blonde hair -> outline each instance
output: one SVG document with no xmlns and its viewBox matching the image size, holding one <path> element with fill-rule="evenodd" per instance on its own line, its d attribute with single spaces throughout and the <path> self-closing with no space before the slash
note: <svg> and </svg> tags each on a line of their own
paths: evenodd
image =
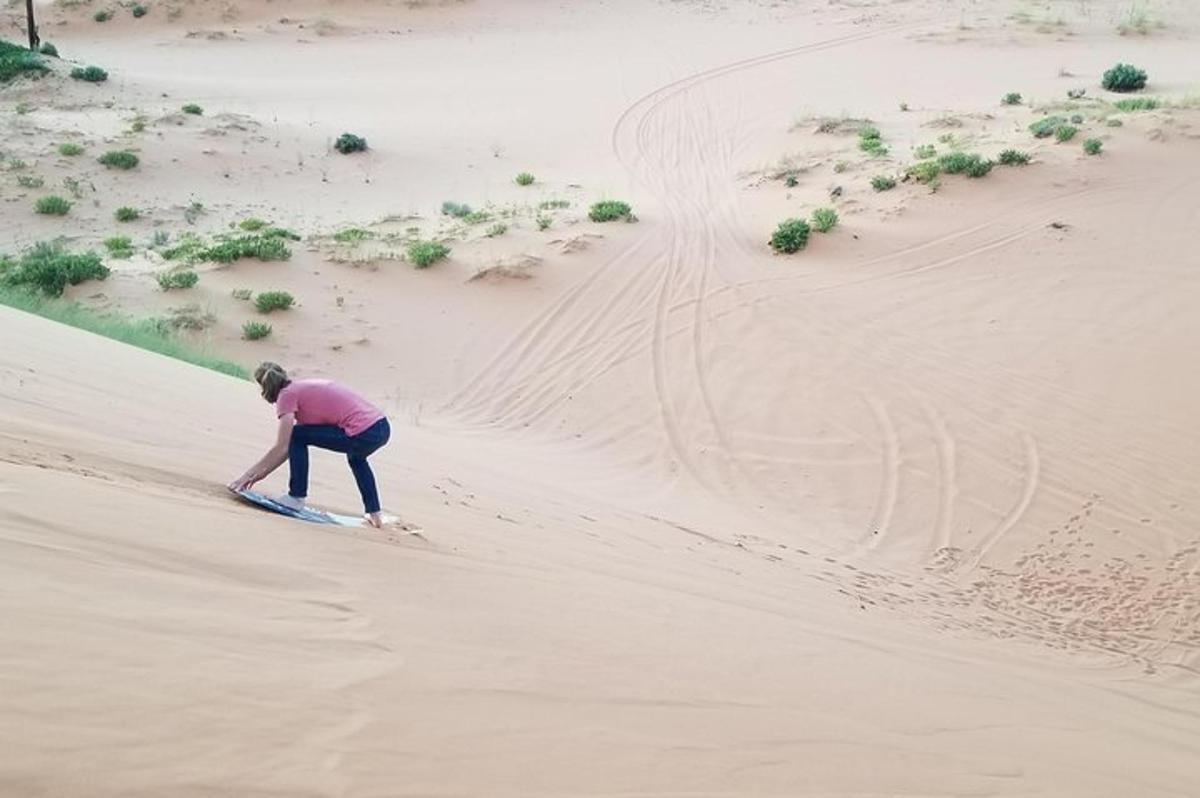
<svg viewBox="0 0 1200 798">
<path fill-rule="evenodd" d="M 271 362 L 263 362 L 254 372 L 255 381 L 260 385 L 263 398 L 271 404 L 275 403 L 279 394 L 291 381 L 288 377 L 287 372 L 278 364 Z"/>
</svg>

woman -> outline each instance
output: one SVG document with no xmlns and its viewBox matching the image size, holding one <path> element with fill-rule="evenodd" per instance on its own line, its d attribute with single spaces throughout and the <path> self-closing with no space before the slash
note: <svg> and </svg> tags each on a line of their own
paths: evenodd
<svg viewBox="0 0 1200 798">
<path fill-rule="evenodd" d="M 366 458 L 387 443 L 390 437 L 389 422 L 381 411 L 347 388 L 329 380 L 315 379 L 291 380 L 283 368 L 274 363 L 264 362 L 254 372 L 264 400 L 274 405 L 279 423 L 276 443 L 259 461 L 228 487 L 235 491 L 247 489 L 270 474 L 286 460 L 290 466 L 289 492 L 275 501 L 292 509 L 304 508 L 308 488 L 309 446 L 345 453 L 361 494 L 367 519 L 375 527 L 381 527 L 380 504 L 375 479 Z"/>
</svg>

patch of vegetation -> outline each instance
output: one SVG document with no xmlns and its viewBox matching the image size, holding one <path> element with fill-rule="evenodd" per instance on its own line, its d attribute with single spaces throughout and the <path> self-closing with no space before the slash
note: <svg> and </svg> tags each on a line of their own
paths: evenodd
<svg viewBox="0 0 1200 798">
<path fill-rule="evenodd" d="M 1084 123 L 1084 116 L 1077 114 L 1071 116 L 1070 120 L 1073 125 L 1080 125 Z"/>
<path fill-rule="evenodd" d="M 1118 63 L 1103 74 L 1102 81 L 1103 88 L 1116 92 L 1130 92 L 1140 90 L 1145 87 L 1147 80 L 1147 72 L 1127 63 Z"/>
<path fill-rule="evenodd" d="M 155 276 L 158 284 L 163 291 L 191 288 L 197 284 L 199 280 L 198 272 L 188 269 L 162 272 Z"/>
<path fill-rule="evenodd" d="M 484 222 L 489 221 L 492 217 L 489 212 L 483 210 L 473 211 L 462 217 L 462 219 L 466 224 L 471 225 L 480 224 Z"/>
<path fill-rule="evenodd" d="M 200 105 L 193 103 L 188 103 L 181 106 L 181 111 L 186 114 L 199 116 L 204 114 L 204 109 Z"/>
<path fill-rule="evenodd" d="M 38 55 L 23 47 L 8 42 L 0 41 L 0 83 L 6 83 L 21 75 L 27 74 L 36 77 L 46 73 L 49 69 Z"/>
<path fill-rule="evenodd" d="M 1154 24 L 1148 9 L 1145 5 L 1134 0 L 1126 13 L 1119 22 L 1116 29 L 1120 35 L 1125 36 L 1135 34 L 1147 36 Z"/>
<path fill-rule="evenodd" d="M 29 175 L 19 175 L 17 181 L 19 186 L 23 188 L 41 188 L 44 184 L 44 179 L 39 176 Z"/>
<path fill-rule="evenodd" d="M 137 167 L 139 163 L 139 159 L 137 155 L 127 150 L 116 150 L 106 152 L 98 158 L 99 163 L 109 168 L 113 168 L 123 170 L 129 170 Z"/>
<path fill-rule="evenodd" d="M 441 242 L 429 240 L 417 240 L 409 243 L 407 249 L 407 259 L 417 268 L 423 269 L 444 258 L 450 254 L 450 249 Z"/>
<path fill-rule="evenodd" d="M 272 325 L 257 321 L 249 321 L 242 325 L 243 339 L 253 341 L 262 339 L 268 336 L 272 331 Z"/>
<path fill-rule="evenodd" d="M 367 229 L 355 227 L 350 227 L 338 231 L 333 235 L 334 240 L 340 243 L 355 243 L 370 239 L 374 237 L 373 233 Z"/>
<path fill-rule="evenodd" d="M 39 198 L 35 203 L 35 210 L 38 214 L 63 216 L 69 212 L 72 206 L 71 202 L 60 196 L 56 195 L 50 195 Z"/>
<path fill-rule="evenodd" d="M 628 203 L 617 200 L 603 200 L 593 204 L 589 210 L 589 219 L 594 222 L 606 222 L 619 220 L 634 221 L 632 210 Z"/>
<path fill-rule="evenodd" d="M 528 172 L 522 172 L 515 176 L 515 183 L 521 186 L 527 186 L 532 185 L 535 181 L 535 176 Z"/>
<path fill-rule="evenodd" d="M 252 297 L 252 291 L 249 289 L 232 289 L 231 294 L 232 298 L 243 301 L 249 301 Z"/>
<path fill-rule="evenodd" d="M 184 216 L 185 220 L 189 225 L 194 223 L 200 216 L 206 213 L 203 203 L 196 201 L 192 201 L 184 211 Z"/>
<path fill-rule="evenodd" d="M 36 289 L 46 296 L 59 297 L 68 285 L 76 285 L 88 280 L 103 280 L 111 272 L 102 264 L 100 256 L 93 252 L 73 253 L 67 251 L 60 242 L 42 242 L 25 251 L 19 258 L 0 257 L 0 281 L 4 286 Z"/>
<path fill-rule="evenodd" d="M 290 308 L 294 303 L 294 296 L 285 291 L 269 291 L 260 293 L 255 298 L 255 305 L 260 312 L 269 313 L 278 310 L 285 310 Z"/>
<path fill-rule="evenodd" d="M 368 147 L 366 139 L 351 133 L 342 133 L 335 142 L 334 147 L 340 153 L 345 154 L 366 151 Z"/>
<path fill-rule="evenodd" d="M 812 228 L 821 233 L 826 233 L 838 224 L 839 218 L 837 212 L 832 208 L 825 207 L 816 209 L 812 214 Z"/>
<path fill-rule="evenodd" d="M 448 200 L 443 202 L 441 206 L 441 214 L 457 218 L 463 218 L 471 214 L 472 210 L 470 206 L 466 204 Z"/>
<path fill-rule="evenodd" d="M 888 149 L 883 143 L 879 129 L 871 125 L 863 125 L 858 132 L 860 150 L 879 157 L 888 155 Z"/>
<path fill-rule="evenodd" d="M 1030 131 L 1038 138 L 1045 138 L 1056 134 L 1057 130 L 1061 127 L 1068 124 L 1068 120 L 1062 116 L 1054 115 L 1050 115 L 1034 122 L 1029 127 Z"/>
<path fill-rule="evenodd" d="M 77 80 L 94 83 L 105 82 L 108 78 L 108 72 L 101 67 L 93 65 L 83 67 L 76 67 L 71 70 L 70 77 Z"/>
<path fill-rule="evenodd" d="M 936 146 L 929 144 L 921 145 L 915 148 L 914 153 L 917 158 L 923 160 L 930 159 L 936 157 Z"/>
<path fill-rule="evenodd" d="M 936 160 L 925 160 L 913 164 L 909 166 L 906 172 L 907 176 L 923 184 L 927 185 L 932 189 L 936 189 L 940 184 L 940 178 L 941 168 L 939 164 Z"/>
<path fill-rule="evenodd" d="M 268 222 L 255 217 L 248 217 L 248 218 L 241 220 L 238 225 L 242 230 L 249 231 L 259 231 L 268 225 Z"/>
<path fill-rule="evenodd" d="M 972 153 L 953 152 L 942 156 L 937 160 L 942 171 L 948 174 L 962 174 L 967 173 L 985 160 L 980 155 Z"/>
<path fill-rule="evenodd" d="M 261 261 L 278 261 L 290 259 L 292 253 L 281 237 L 263 234 L 257 235 L 243 235 L 228 237 L 218 241 L 212 245 L 195 253 L 195 260 L 230 263 L 243 258 L 255 258 Z"/>
<path fill-rule="evenodd" d="M 140 18 L 146 15 L 149 10 L 145 5 L 139 4 L 134 4 L 131 8 L 131 13 L 134 18 Z"/>
<path fill-rule="evenodd" d="M 203 259 L 199 256 L 206 250 L 204 242 L 197 236 L 191 233 L 182 234 L 174 246 L 161 251 L 162 257 L 167 260 L 179 260 L 189 262 L 194 262 Z M 156 242 L 156 246 L 165 246 L 165 240 L 160 243 Z"/>
<path fill-rule="evenodd" d="M 844 173 L 850 166 L 849 162 L 842 160 L 835 163 L 833 167 L 833 172 L 839 174 Z"/>
<path fill-rule="evenodd" d="M 83 146 L 79 144 L 71 142 L 67 142 L 59 145 L 58 150 L 59 154 L 66 157 L 72 157 L 80 155 L 84 152 Z"/>
<path fill-rule="evenodd" d="M 1086 88 L 1077 88 L 1075 89 L 1071 89 L 1067 91 L 1068 98 L 1076 100 L 1081 99 L 1086 95 Z"/>
<path fill-rule="evenodd" d="M 93 15 L 94 21 L 98 23 L 104 23 L 112 19 L 113 15 L 111 10 L 104 9 L 96 11 Z"/>
<path fill-rule="evenodd" d="M 134 251 L 131 238 L 127 236 L 121 235 L 105 239 L 103 243 L 110 256 L 117 259 L 128 259 L 133 255 Z"/>
<path fill-rule="evenodd" d="M 789 188 L 793 188 L 797 186 L 799 182 L 798 177 L 794 174 L 788 174 L 785 179 L 785 186 Z"/>
<path fill-rule="evenodd" d="M 127 206 L 123 206 L 116 209 L 114 214 L 115 218 L 118 222 L 131 222 L 140 218 L 140 211 L 136 208 Z"/>
<path fill-rule="evenodd" d="M 1086 154 L 1091 155 L 1097 155 L 1101 153 L 1103 146 L 1103 142 L 1097 138 L 1087 138 L 1083 143 L 1083 149 Z"/>
<path fill-rule="evenodd" d="M 1111 118 L 1106 120 L 1106 126 L 1111 127 L 1119 127 L 1123 126 L 1122 120 L 1115 118 Z"/>
<path fill-rule="evenodd" d="M 556 210 L 569 208 L 571 204 L 569 200 L 557 199 L 553 199 L 540 202 L 538 206 L 538 210 Z"/>
<path fill-rule="evenodd" d="M 1055 131 L 1055 136 L 1058 142 L 1063 143 L 1072 139 L 1078 133 L 1078 128 L 1072 125 L 1060 125 Z"/>
<path fill-rule="evenodd" d="M 1162 103 L 1157 98 L 1147 97 L 1134 97 L 1130 98 L 1124 98 L 1117 100 L 1113 103 L 1114 107 L 1121 111 L 1128 112 L 1133 112 L 1147 110 L 1153 110 L 1159 108 Z"/>
<path fill-rule="evenodd" d="M 1014 166 L 1026 165 L 1030 162 L 1031 158 L 1028 153 L 1014 149 L 1007 149 L 998 154 L 997 160 L 1001 165 Z"/>
<path fill-rule="evenodd" d="M 242 379 L 249 379 L 249 374 L 240 365 L 214 356 L 178 339 L 157 319 L 137 319 L 116 315 L 102 315 L 76 304 L 44 299 L 35 293 L 19 288 L 0 288 L 0 303 L 10 307 L 185 362 Z"/>
<path fill-rule="evenodd" d="M 538 226 L 539 231 L 544 231 L 550 227 L 553 221 L 551 217 L 539 214 L 536 218 L 536 222 Z"/>
<path fill-rule="evenodd" d="M 59 57 L 59 53 L 55 45 L 48 41 L 41 43 L 38 51 L 43 55 L 56 58 Z"/>
<path fill-rule="evenodd" d="M 878 192 L 886 191 L 892 189 L 897 185 L 897 181 L 893 177 L 886 175 L 878 175 L 871 178 L 871 184 L 874 190 Z"/>
<path fill-rule="evenodd" d="M 769 244 L 776 252 L 791 253 L 804 249 L 807 245 L 811 230 L 808 222 L 802 219 L 792 218 L 780 223 L 772 235 Z"/>
<path fill-rule="evenodd" d="M 507 232 L 508 228 L 507 224 L 501 222 L 495 224 L 488 228 L 484 235 L 489 238 L 497 237 L 502 235 Z"/>
<path fill-rule="evenodd" d="M 1019 105 L 1022 103 L 1023 99 L 1021 94 L 1017 92 L 1008 92 L 1002 99 L 1002 103 L 1006 105 Z"/>
</svg>

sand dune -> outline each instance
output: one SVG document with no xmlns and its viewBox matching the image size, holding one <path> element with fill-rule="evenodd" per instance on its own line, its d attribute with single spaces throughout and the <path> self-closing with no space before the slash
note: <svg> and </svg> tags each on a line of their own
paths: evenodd
<svg viewBox="0 0 1200 798">
<path fill-rule="evenodd" d="M 1190 251 L 1200 203 L 1195 8 L 1155 2 L 1140 33 L 1125 3 L 913 3 L 166 3 L 96 24 L 93 5 L 41 4 L 43 36 L 74 62 L 104 64 L 111 79 L 94 87 L 54 74 L 1 87 L 7 137 L 0 253 L 65 234 L 76 249 L 128 232 L 136 253 L 67 297 L 102 312 L 196 317 L 204 330 L 181 333 L 245 365 L 270 357 L 301 373 L 344 377 L 389 410 L 396 437 L 376 458 L 386 508 L 421 526 L 422 535 L 303 525 L 237 504 L 223 487 L 269 444 L 271 413 L 251 384 L 0 307 L 0 796 L 402 795 L 1189 796 L 1200 794 L 1200 462 L 1195 458 L 1199 281 Z M 160 292 L 153 277 L 171 265 L 151 235 L 219 237 L 250 216 L 299 231 L 290 260 L 199 263 L 196 288 Z M 918 147 L 995 154 L 1018 147 L 1033 163 L 873 191 L 872 176 L 903 176 Z M 1146 67 L 1159 109 L 1123 113 L 1099 87 L 1100 72 L 1120 59 Z M 841 222 L 794 255 L 775 255 L 765 243 L 779 220 L 834 206 Z M 316 455 L 312 497 L 327 507 L 353 513 L 358 498 L 339 458 Z M 1078 138 L 1034 139 L 1027 125 L 1049 112 L 1080 116 Z M 404 260 L 414 237 L 446 240 L 451 256 L 419 271 Z M 72 184 L 81 190 L 68 217 L 35 216 L 33 199 Z M 587 206 L 603 197 L 630 201 L 637 223 L 590 221 Z M 290 290 L 297 307 L 264 318 L 240 295 Z M 136 150 L 142 163 L 127 174 L 103 168 L 94 156 L 115 147 Z M 330 145 L 345 130 L 366 136 L 369 152 L 342 157 Z M 889 154 L 863 153 L 856 133 L 869 119 Z M 274 329 L 264 341 L 242 340 L 242 322 L 267 318 Z M 448 199 L 485 212 L 462 220 L 439 210 Z M 112 214 L 122 204 L 144 211 L 122 228 Z M 55 152 L 67 139 L 88 149 L 78 160 Z M 1085 136 L 1103 140 L 1100 156 L 1083 153 Z"/>
</svg>

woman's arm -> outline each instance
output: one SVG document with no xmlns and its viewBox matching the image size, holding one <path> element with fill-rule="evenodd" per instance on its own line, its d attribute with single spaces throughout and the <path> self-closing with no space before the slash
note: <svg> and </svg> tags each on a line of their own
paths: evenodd
<svg viewBox="0 0 1200 798">
<path fill-rule="evenodd" d="M 229 484 L 230 489 L 237 491 L 248 489 L 255 484 L 268 476 L 288 459 L 288 451 L 295 419 L 294 414 L 290 413 L 280 416 L 276 442 L 266 454 L 240 477 Z"/>
</svg>

